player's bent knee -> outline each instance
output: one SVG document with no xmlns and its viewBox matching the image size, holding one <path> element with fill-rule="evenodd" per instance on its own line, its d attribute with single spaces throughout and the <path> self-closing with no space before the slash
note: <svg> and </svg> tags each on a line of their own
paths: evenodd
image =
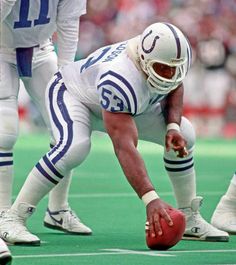
<svg viewBox="0 0 236 265">
<path fill-rule="evenodd" d="M 91 142 L 89 138 L 87 138 L 82 141 L 78 141 L 78 142 L 72 145 L 62 160 L 63 160 L 64 167 L 70 170 L 71 170 L 82 163 L 85 159 L 89 153 L 91 148 Z"/>
<path fill-rule="evenodd" d="M 1 109 L 0 107 L 0 118 L 1 122 L 0 131 L 0 148 L 7 150 L 11 150 L 16 142 L 16 141 L 18 137 L 18 113 L 17 111 L 13 109 L 7 108 Z"/>
<path fill-rule="evenodd" d="M 183 117 L 182 116 L 181 125 L 181 133 L 182 133 L 184 137 L 187 142 L 187 147 L 188 149 L 192 149 L 194 145 L 196 140 L 196 136 L 194 128 L 192 124 L 187 118 Z"/>
</svg>

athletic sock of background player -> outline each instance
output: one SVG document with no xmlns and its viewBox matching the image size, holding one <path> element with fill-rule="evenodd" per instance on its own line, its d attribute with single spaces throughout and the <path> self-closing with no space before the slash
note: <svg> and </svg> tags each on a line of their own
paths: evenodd
<svg viewBox="0 0 236 265">
<path fill-rule="evenodd" d="M 53 189 L 56 185 L 43 176 L 40 172 L 36 167 L 34 167 L 28 176 L 15 201 L 12 206 L 11 209 L 17 211 L 19 203 L 25 203 L 29 204 L 33 206 L 36 206 L 39 202 L 49 191 Z M 65 185 L 69 185 L 67 191 L 69 188 L 70 178 L 71 172 L 67 172 L 66 176 L 62 179 L 60 184 L 59 189 L 63 187 L 65 188 L 64 184 Z M 67 199 L 63 193 L 60 194 L 65 197 L 63 199 L 58 197 L 58 198 L 62 203 L 62 201 Z M 59 209 L 54 209 L 57 207 L 50 205 L 54 208 L 50 210 L 57 210 Z"/>
</svg>

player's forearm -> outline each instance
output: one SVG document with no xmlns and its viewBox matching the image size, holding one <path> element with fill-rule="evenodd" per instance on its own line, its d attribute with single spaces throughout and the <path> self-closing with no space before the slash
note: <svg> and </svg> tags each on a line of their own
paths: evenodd
<svg viewBox="0 0 236 265">
<path fill-rule="evenodd" d="M 128 181 L 135 191 L 140 198 L 146 193 L 149 191 L 154 190 L 154 188 L 148 176 L 145 166 L 144 162 L 136 148 L 120 148 L 119 150 L 115 150 L 118 159 L 125 175 Z"/>
<path fill-rule="evenodd" d="M 173 91 L 167 96 L 164 107 L 164 113 L 166 124 L 173 123 L 175 123 L 180 124 L 182 115 L 183 107 L 183 86 L 180 86 L 180 87 Z"/>
<path fill-rule="evenodd" d="M 78 40 L 79 36 L 79 23 L 78 18 L 77 21 L 76 19 L 72 25 L 70 21 L 65 21 L 58 24 L 57 30 L 58 44 L 58 65 L 59 67 L 74 61 L 77 49 Z"/>
<path fill-rule="evenodd" d="M 15 5 L 16 1 L 17 0 L 0 0 L 0 16 L 1 22 L 8 16 L 11 11 L 13 6 Z"/>
</svg>

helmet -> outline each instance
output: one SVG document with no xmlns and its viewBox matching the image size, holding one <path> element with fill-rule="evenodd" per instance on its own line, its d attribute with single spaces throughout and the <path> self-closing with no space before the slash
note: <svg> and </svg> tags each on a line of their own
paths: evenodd
<svg viewBox="0 0 236 265">
<path fill-rule="evenodd" d="M 190 44 L 187 39 L 184 35 L 178 28 L 171 24 L 167 23 L 155 23 L 146 28 L 142 34 L 141 33 L 140 40 L 138 46 L 138 54 L 141 68 L 147 75 L 147 84 L 150 90 L 163 95 L 168 93 L 172 90 L 178 87 L 183 80 L 186 75 L 191 63 L 191 57 L 192 57 Z M 175 74 L 170 79 L 162 76 L 154 71 L 153 66 L 155 63 L 159 63 L 167 65 L 171 67 L 175 67 Z"/>
</svg>

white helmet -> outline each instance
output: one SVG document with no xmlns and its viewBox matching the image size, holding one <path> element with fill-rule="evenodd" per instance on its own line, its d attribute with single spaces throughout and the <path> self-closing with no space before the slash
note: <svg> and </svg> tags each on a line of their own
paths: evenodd
<svg viewBox="0 0 236 265">
<path fill-rule="evenodd" d="M 191 62 L 191 48 L 189 43 L 187 39 L 184 35 L 178 28 L 171 24 L 167 23 L 155 23 L 146 28 L 142 34 L 138 46 L 138 55 L 140 60 L 140 64 L 142 69 L 148 76 L 147 80 L 147 84 L 150 90 L 163 95 L 168 93 L 172 90 L 178 87 L 183 80 L 190 66 Z M 167 65 L 176 68 L 175 75 L 170 79 L 163 77 L 154 71 L 153 66 L 154 63 L 159 63 Z"/>
</svg>

